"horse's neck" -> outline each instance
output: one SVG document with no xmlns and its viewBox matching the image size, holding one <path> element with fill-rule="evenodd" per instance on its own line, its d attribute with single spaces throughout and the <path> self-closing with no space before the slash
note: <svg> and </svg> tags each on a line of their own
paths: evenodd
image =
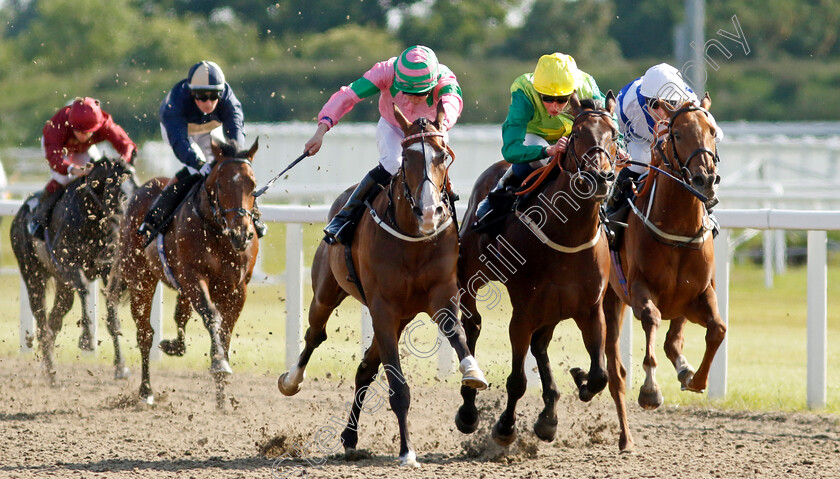
<svg viewBox="0 0 840 479">
<path fill-rule="evenodd" d="M 520 207 L 519 211 L 526 212 L 532 208 L 539 208 L 538 212 L 546 215 L 546 220 L 542 229 L 553 238 L 565 238 L 570 242 L 579 239 L 584 242 L 592 238 L 600 224 L 599 214 L 600 202 L 595 201 L 591 196 L 587 197 L 576 191 L 572 186 L 571 174 L 561 172 L 561 177 L 552 182 L 542 191 L 536 193 L 524 208 Z"/>
<path fill-rule="evenodd" d="M 379 194 L 380 198 L 385 198 L 389 197 L 394 201 L 391 206 L 393 213 L 392 218 L 397 228 L 403 232 L 410 235 L 416 234 L 419 229 L 419 221 L 417 217 L 413 212 L 410 203 L 406 197 L 402 182 L 399 180 L 396 174 L 390 185 L 386 190 L 391 195 Z"/>
</svg>

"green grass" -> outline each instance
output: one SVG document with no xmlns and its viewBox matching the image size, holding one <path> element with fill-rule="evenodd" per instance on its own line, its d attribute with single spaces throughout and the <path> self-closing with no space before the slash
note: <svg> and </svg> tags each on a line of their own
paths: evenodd
<svg viewBox="0 0 840 479">
<path fill-rule="evenodd" d="M 775 411 L 806 410 L 806 273 L 804 267 L 790 269 L 776 278 L 773 289 L 764 289 L 762 267 L 753 265 L 734 265 L 731 273 L 728 386 L 726 399 L 710 402 L 706 396 L 680 391 L 674 370 L 661 348 L 668 322 L 664 322 L 657 336 L 658 380 L 669 404 Z M 245 309 L 236 327 L 232 344 L 231 364 L 235 371 L 278 374 L 284 370 L 285 320 L 285 285 L 281 282 L 272 285 L 253 282 Z M 349 299 L 334 314 L 327 329 L 329 338 L 315 353 L 307 371 L 308 378 L 329 378 L 351 384 L 360 358 L 360 310 L 357 301 Z M 507 321 L 511 310 L 506 296 L 493 310 L 483 309 L 484 327 L 477 355 L 493 387 L 503 388 L 509 369 L 510 351 L 507 339 Z M 840 413 L 840 276 L 840 267 L 832 265 L 829 269 L 828 312 L 828 384 L 826 413 Z M 588 367 L 588 360 L 578 331 L 573 321 L 564 321 L 558 327 L 549 351 L 558 384 L 565 393 L 572 393 L 573 387 L 567 372 L 570 367 Z M 82 354 L 76 347 L 79 329 L 75 324 L 80 316 L 78 301 L 57 338 L 57 361 L 66 364 L 110 364 L 113 355 L 110 341 L 100 312 L 99 326 L 100 348 L 94 354 Z M 0 358 L 18 355 L 18 322 L 20 282 L 16 274 L 0 274 L 0 307 L 7 314 L 0 314 Z M 195 313 L 187 329 L 187 355 L 182 358 L 165 357 L 152 365 L 153 387 L 155 370 L 190 369 L 200 371 L 208 367 L 209 338 Z M 261 244 L 262 268 L 267 275 L 276 277 L 285 270 L 285 226 L 271 224 L 271 231 Z M 436 358 L 415 358 L 403 344 L 403 366 L 411 383 L 435 382 Z M 641 365 L 645 337 L 639 322 L 635 320 L 633 328 L 632 388 L 627 399 L 634 402 L 644 376 Z M 121 314 L 124 337 L 122 343 L 136 382 L 139 374 L 139 353 L 136 347 L 134 326 L 126 307 Z M 705 329 L 689 324 L 686 334 L 685 355 L 696 368 L 703 354 Z M 304 264 L 309 265 L 320 237 L 321 224 L 304 227 Z M 0 266 L 7 269 L 16 265 L 8 241 L 8 220 L 0 224 Z M 418 348 L 431 347 L 436 331 L 427 316 L 417 319 L 426 323 L 415 330 L 414 343 Z M 164 337 L 173 337 L 174 331 L 172 320 L 174 294 L 167 290 L 165 294 Z M 311 285 L 304 288 L 306 306 L 311 298 Z M 445 381 L 455 387 L 459 375 L 454 374 Z M 611 400 L 606 392 L 599 400 Z"/>
</svg>

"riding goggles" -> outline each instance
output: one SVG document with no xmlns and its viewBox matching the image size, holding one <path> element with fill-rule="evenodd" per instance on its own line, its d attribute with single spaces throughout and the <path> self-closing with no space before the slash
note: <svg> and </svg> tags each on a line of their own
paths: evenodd
<svg viewBox="0 0 840 479">
<path fill-rule="evenodd" d="M 199 101 L 215 101 L 220 99 L 220 92 L 216 91 L 192 91 L 192 99 Z"/>
<path fill-rule="evenodd" d="M 552 96 L 540 94 L 541 100 L 545 103 L 553 103 L 564 104 L 569 101 L 570 95 L 562 96 Z"/>
</svg>

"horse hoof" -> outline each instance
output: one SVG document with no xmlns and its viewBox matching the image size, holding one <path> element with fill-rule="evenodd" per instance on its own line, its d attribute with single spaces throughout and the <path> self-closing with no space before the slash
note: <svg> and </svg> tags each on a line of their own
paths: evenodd
<svg viewBox="0 0 840 479">
<path fill-rule="evenodd" d="M 212 374 L 221 374 L 232 375 L 233 372 L 227 360 L 225 359 L 213 359 L 211 363 L 210 372 Z"/>
<path fill-rule="evenodd" d="M 401 467 L 405 467 L 420 468 L 420 463 L 416 459 L 416 455 L 413 450 L 409 450 L 406 454 L 400 456 L 399 458 Z"/>
<path fill-rule="evenodd" d="M 176 340 L 169 340 L 165 339 L 160 341 L 159 347 L 166 355 L 171 356 L 181 357 L 185 354 L 186 348 L 184 343 Z"/>
<path fill-rule="evenodd" d="M 508 447 L 513 443 L 516 438 L 516 432 L 515 425 L 512 429 L 511 433 L 507 434 L 501 432 L 500 429 L 501 427 L 499 421 L 493 427 L 491 436 L 494 441 L 499 445 L 504 447 Z"/>
<path fill-rule="evenodd" d="M 555 439 L 557 428 L 557 422 L 556 417 L 554 420 L 539 418 L 534 424 L 534 432 L 540 440 L 547 442 L 551 442 Z"/>
<path fill-rule="evenodd" d="M 479 421 L 479 417 L 477 412 L 475 413 L 475 417 L 474 421 L 470 422 L 463 420 L 461 411 L 460 407 L 459 410 L 456 414 L 455 419 L 455 423 L 457 428 L 461 433 L 466 434 L 470 434 L 476 431 L 478 426 Z"/>
<path fill-rule="evenodd" d="M 292 396 L 298 393 L 301 389 L 300 384 L 294 385 L 289 385 L 287 382 L 288 374 L 290 373 L 286 372 L 279 377 L 278 382 L 278 388 L 283 395 L 288 396 Z"/>
<path fill-rule="evenodd" d="M 586 381 L 588 376 L 588 372 L 578 367 L 570 369 L 569 371 L 577 387 L 580 388 Z"/>
<path fill-rule="evenodd" d="M 147 405 L 149 406 L 153 406 L 154 404 L 154 397 L 153 395 L 149 395 L 144 397 L 141 396 L 141 401 Z"/>
<path fill-rule="evenodd" d="M 681 384 L 681 391 L 689 391 L 693 392 L 702 393 L 705 388 L 697 388 L 692 385 L 692 382 L 694 378 L 695 371 L 690 368 L 686 368 L 678 373 L 678 379 Z"/>
<path fill-rule="evenodd" d="M 661 390 L 657 389 L 651 392 L 647 392 L 640 390 L 638 401 L 639 405 L 643 408 L 648 410 L 652 410 L 656 409 L 662 405 L 664 400 Z"/>
<path fill-rule="evenodd" d="M 131 372 L 129 368 L 123 365 L 115 366 L 114 380 L 120 380 L 129 379 Z"/>
</svg>

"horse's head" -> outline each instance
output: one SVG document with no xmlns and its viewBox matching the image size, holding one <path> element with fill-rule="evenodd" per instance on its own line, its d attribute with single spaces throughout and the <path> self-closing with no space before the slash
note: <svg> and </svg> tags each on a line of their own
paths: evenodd
<svg viewBox="0 0 840 479">
<path fill-rule="evenodd" d="M 671 146 L 663 145 L 663 150 L 672 154 L 670 160 L 673 164 L 669 165 L 676 175 L 708 199 L 707 203 L 717 204 L 716 192 L 720 179 L 717 170 L 718 157 L 715 142 L 716 126 L 708 111 L 712 102 L 707 92 L 698 107 L 689 101 L 678 108 L 670 105 L 666 102 L 659 102 L 670 116 L 667 141 Z"/>
<path fill-rule="evenodd" d="M 223 235 L 227 236 L 235 250 L 244 251 L 249 245 L 255 234 L 253 219 L 256 198 L 252 195 L 255 189 L 256 181 L 252 165 L 255 154 L 258 149 L 258 141 L 255 141 L 249 150 L 237 151 L 231 145 L 214 142 L 212 146 L 215 159 L 213 167 L 204 185 L 210 204 L 214 221 L 219 225 Z"/>
<path fill-rule="evenodd" d="M 605 199 L 615 179 L 614 166 L 618 136 L 612 117 L 616 104 L 615 97 L 610 89 L 605 100 L 606 108 L 599 108 L 593 100 L 579 101 L 575 93 L 569 100 L 574 119 L 566 154 L 562 164 L 563 169 L 573 173 L 574 190 L 587 198 L 593 198 L 599 201 Z"/>
<path fill-rule="evenodd" d="M 104 158 L 94 163 L 91 171 L 84 178 L 82 187 L 104 212 L 110 212 L 118 207 L 125 196 L 123 186 L 133 175 L 133 168 L 121 159 Z"/>
<path fill-rule="evenodd" d="M 446 187 L 448 162 L 452 159 L 449 148 L 444 141 L 444 133 L 441 126 L 445 112 L 439 103 L 435 122 L 422 117 L 410 123 L 394 103 L 394 114 L 405 135 L 403 142 L 403 161 L 398 180 L 403 186 L 403 194 L 419 224 L 419 232 L 424 235 L 431 235 L 448 217 L 448 209 L 443 199 L 443 192 Z"/>
</svg>

